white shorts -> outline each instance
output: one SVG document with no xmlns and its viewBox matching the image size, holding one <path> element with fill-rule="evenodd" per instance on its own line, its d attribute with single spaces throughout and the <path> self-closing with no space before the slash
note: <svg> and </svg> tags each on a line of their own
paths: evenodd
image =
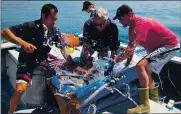
<svg viewBox="0 0 181 114">
<path fill-rule="evenodd" d="M 143 58 L 149 61 L 148 62 L 151 64 L 152 68 L 152 71 L 158 74 L 159 74 L 164 65 L 175 56 L 177 56 L 175 55 L 179 52 L 180 46 L 180 44 L 176 45 L 178 46 L 172 47 L 162 47 L 157 49 L 146 56 Z"/>
</svg>

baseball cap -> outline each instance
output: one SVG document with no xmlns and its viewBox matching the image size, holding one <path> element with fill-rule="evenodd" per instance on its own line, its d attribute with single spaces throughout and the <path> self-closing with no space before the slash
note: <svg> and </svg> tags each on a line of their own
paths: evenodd
<svg viewBox="0 0 181 114">
<path fill-rule="evenodd" d="M 129 14 L 127 13 L 133 12 L 132 8 L 127 5 L 124 4 L 118 8 L 116 14 L 116 16 L 112 19 L 115 20 L 121 18 L 119 17 L 124 17 L 124 14 Z"/>
<path fill-rule="evenodd" d="M 92 2 L 86 1 L 83 3 L 83 6 L 82 11 L 86 11 L 89 7 L 89 6 L 94 4 L 90 3 Z"/>
</svg>

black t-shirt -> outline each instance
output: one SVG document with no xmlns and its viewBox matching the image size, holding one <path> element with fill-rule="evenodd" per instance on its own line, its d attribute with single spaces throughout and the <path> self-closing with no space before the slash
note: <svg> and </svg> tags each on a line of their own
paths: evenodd
<svg viewBox="0 0 181 114">
<path fill-rule="evenodd" d="M 25 41 L 34 45 L 37 49 L 32 53 L 26 53 L 21 47 L 20 51 L 18 61 L 22 63 L 27 63 L 34 64 L 39 63 L 47 58 L 49 52 L 51 48 L 47 45 L 44 44 L 47 44 L 47 41 L 50 41 L 52 44 L 53 42 L 57 44 L 60 43 L 60 33 L 58 29 L 59 28 L 54 27 L 48 30 L 48 32 L 46 36 L 44 31 L 43 26 L 40 20 L 36 20 L 31 22 L 26 22 L 26 23 L 10 27 L 10 29 L 16 36 L 21 38 Z"/>
<path fill-rule="evenodd" d="M 98 31 L 93 23 L 93 19 L 90 19 L 86 21 L 84 25 L 83 36 L 84 36 L 83 39 L 84 43 L 92 44 L 91 45 L 92 49 L 94 49 L 94 50 L 99 52 L 102 51 L 114 50 L 117 51 L 117 49 L 118 49 L 120 45 L 118 29 L 116 24 L 114 23 L 109 19 L 107 20 L 108 22 L 104 30 L 100 32 L 101 31 Z"/>
</svg>

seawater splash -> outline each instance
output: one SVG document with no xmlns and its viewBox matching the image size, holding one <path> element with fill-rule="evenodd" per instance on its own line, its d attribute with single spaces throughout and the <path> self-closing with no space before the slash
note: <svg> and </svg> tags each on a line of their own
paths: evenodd
<svg viewBox="0 0 181 114">
<path fill-rule="evenodd" d="M 105 69 L 104 65 L 105 67 L 105 61 L 103 60 L 97 60 L 93 65 L 93 69 L 96 70 L 97 70 L 96 76 L 97 75 L 99 77 L 105 76 L 104 75 Z"/>
<path fill-rule="evenodd" d="M 104 76 L 105 70 L 105 60 L 96 60 L 93 65 L 92 69 L 86 74 L 84 75 L 85 81 L 88 83 L 86 84 L 90 84 L 94 82 L 100 80 L 102 80 L 106 77 Z"/>
<path fill-rule="evenodd" d="M 125 66 L 126 65 L 122 62 L 118 63 L 116 63 L 113 68 L 112 74 L 114 75 L 112 76 L 116 76 L 115 77 L 120 75 L 120 73 L 126 69 Z"/>
<path fill-rule="evenodd" d="M 104 84 L 104 80 L 106 77 L 104 76 L 105 70 L 105 65 L 106 61 L 104 60 L 96 60 L 93 65 L 93 67 L 90 72 L 83 76 L 86 78 L 83 80 L 87 81 L 87 83 L 88 85 L 84 87 L 80 88 L 76 90 L 77 98 L 79 98 L 85 96 L 94 92 Z M 88 100 L 88 101 L 87 101 L 85 101 L 85 105 L 86 103 L 87 102 L 92 98 L 91 96 Z"/>
<path fill-rule="evenodd" d="M 133 57 L 129 65 L 129 67 L 128 65 L 126 69 L 125 64 L 127 60 L 125 60 L 121 62 L 115 64 L 113 68 L 112 74 L 116 76 L 119 75 L 128 68 L 135 66 L 143 57 L 147 55 L 147 51 L 143 48 L 142 47 L 138 47 L 137 49 L 136 47 L 135 54 L 134 53 Z"/>
</svg>

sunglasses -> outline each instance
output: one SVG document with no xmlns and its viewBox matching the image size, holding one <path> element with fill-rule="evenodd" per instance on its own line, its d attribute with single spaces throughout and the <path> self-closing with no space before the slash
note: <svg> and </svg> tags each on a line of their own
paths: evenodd
<svg viewBox="0 0 181 114">
<path fill-rule="evenodd" d="M 124 16 L 118 16 L 117 19 L 119 20 L 123 20 L 124 18 Z"/>
<path fill-rule="evenodd" d="M 104 23 L 98 24 L 95 23 L 94 25 L 97 27 L 104 27 L 105 25 L 106 20 L 105 22 L 104 20 Z"/>
</svg>

